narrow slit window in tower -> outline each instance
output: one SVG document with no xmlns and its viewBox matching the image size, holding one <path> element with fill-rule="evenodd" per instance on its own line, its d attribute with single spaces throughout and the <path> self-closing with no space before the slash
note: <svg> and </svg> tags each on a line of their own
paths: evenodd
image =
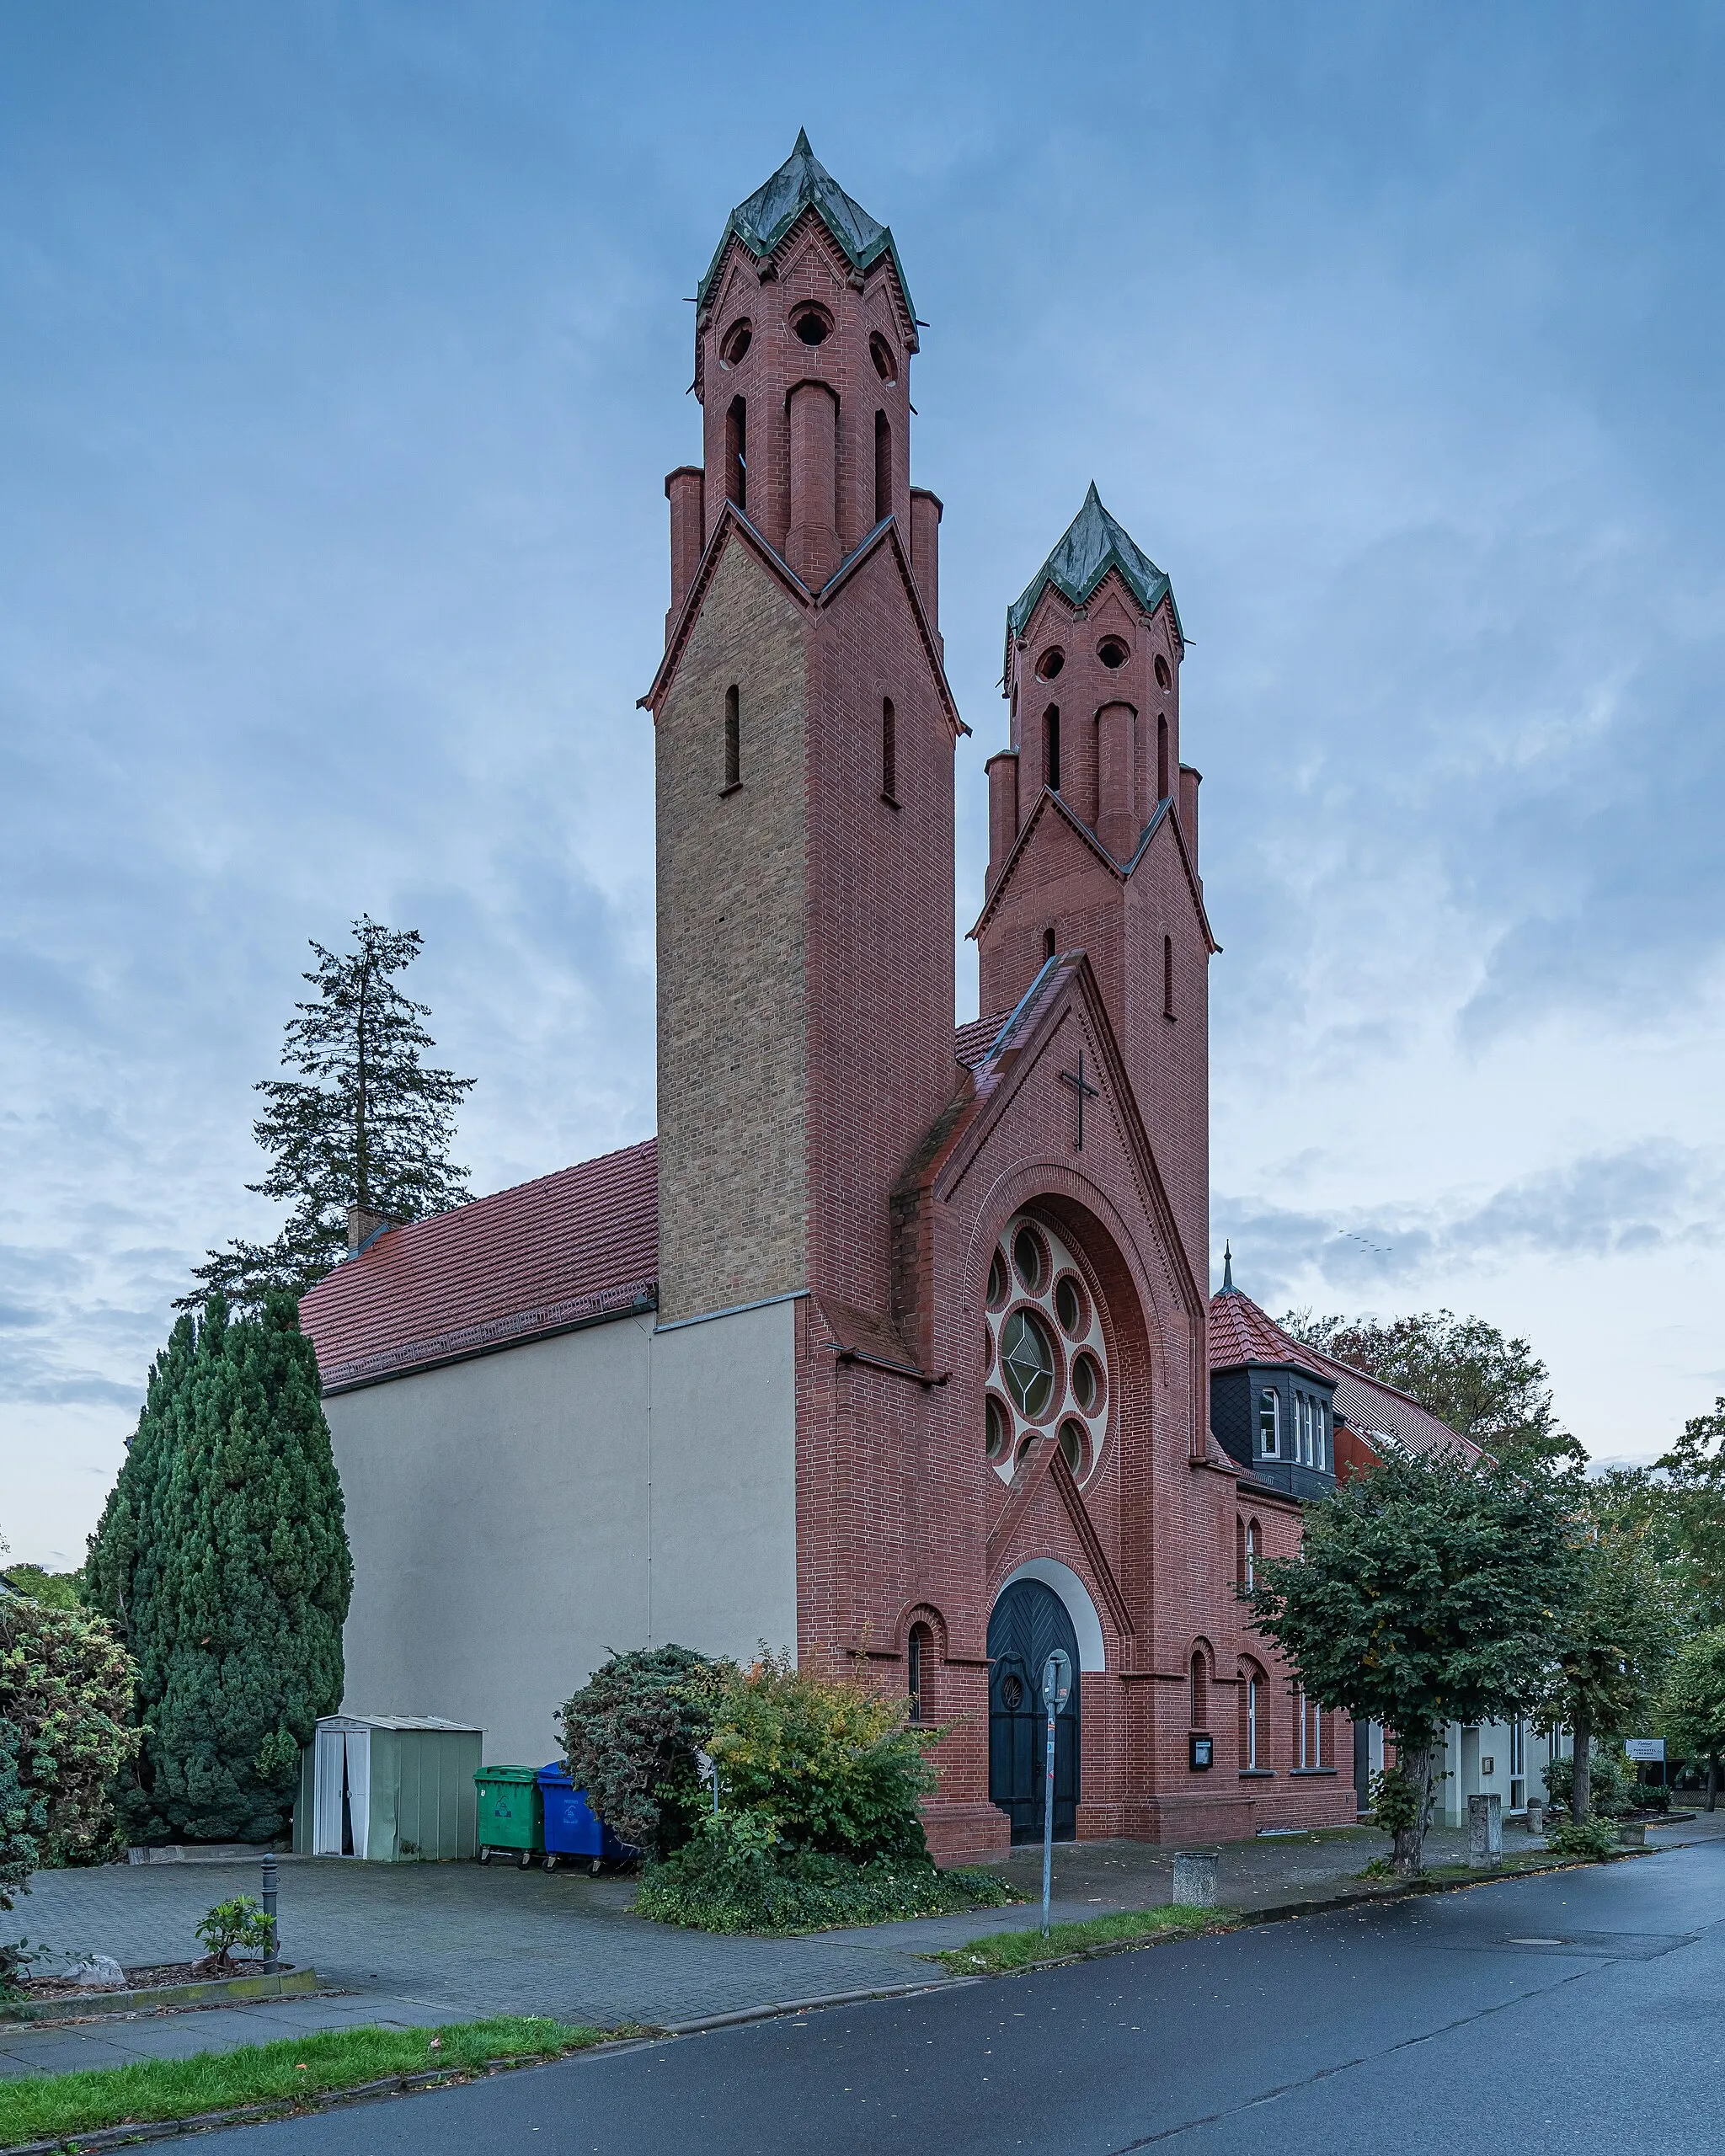
<svg viewBox="0 0 1725 2156">
<path fill-rule="evenodd" d="M 911 1625 L 907 1643 L 907 1686 L 911 1722 L 919 1724 L 927 1720 L 925 1710 L 929 1652 L 932 1644 L 932 1635 L 927 1625 L 919 1623 Z"/>
<path fill-rule="evenodd" d="M 889 802 L 897 800 L 895 708 L 890 697 L 883 700 L 881 727 L 882 772 L 881 787 L 884 798 Z"/>
<path fill-rule="evenodd" d="M 1158 801 L 1167 798 L 1170 793 L 1169 744 L 1168 723 L 1165 714 L 1158 717 L 1157 728 L 1157 766 Z"/>
<path fill-rule="evenodd" d="M 724 790 L 728 792 L 740 786 L 740 716 L 739 688 L 732 684 L 725 692 L 724 762 Z"/>
<path fill-rule="evenodd" d="M 747 473 L 746 403 L 741 395 L 733 398 L 726 413 L 725 452 L 726 463 L 725 481 L 727 497 L 740 510 L 747 510 L 746 477 Z"/>
<path fill-rule="evenodd" d="M 1060 716 L 1058 706 L 1049 705 L 1044 713 L 1044 741 L 1046 784 L 1050 790 L 1059 792 L 1060 787 Z"/>
<path fill-rule="evenodd" d="M 1052 959 L 1057 955 L 1056 929 L 1051 926 L 1044 930 L 1043 952 L 1044 963 Z"/>
<path fill-rule="evenodd" d="M 1172 1020 L 1175 1018 L 1174 989 L 1174 968 L 1172 937 L 1165 935 L 1163 960 L 1163 1014 L 1166 1019 Z"/>
<path fill-rule="evenodd" d="M 879 524 L 892 513 L 892 439 L 890 424 L 884 412 L 877 410 L 874 426 L 874 467 L 875 521 Z"/>
</svg>

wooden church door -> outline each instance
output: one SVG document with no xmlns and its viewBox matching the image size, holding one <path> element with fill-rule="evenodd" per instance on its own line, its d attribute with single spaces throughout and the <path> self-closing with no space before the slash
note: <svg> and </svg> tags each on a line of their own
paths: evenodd
<svg viewBox="0 0 1725 2156">
<path fill-rule="evenodd" d="M 1042 1838 L 1046 1726 L 1040 1692 L 1042 1668 L 1054 1648 L 1065 1649 L 1074 1671 L 1070 1696 L 1055 1724 L 1054 1839 L 1074 1840 L 1079 1790 L 1080 1684 L 1076 1636 L 1070 1615 L 1058 1596 L 1040 1581 L 1020 1580 L 1004 1590 L 990 1619 L 986 1645 L 990 1659 L 990 1800 L 1008 1813 L 1012 1844 L 1039 1842 Z"/>
</svg>

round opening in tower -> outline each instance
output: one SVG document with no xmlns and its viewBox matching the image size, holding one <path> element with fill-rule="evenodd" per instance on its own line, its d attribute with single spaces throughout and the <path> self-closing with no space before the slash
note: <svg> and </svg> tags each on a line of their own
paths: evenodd
<svg viewBox="0 0 1725 2156">
<path fill-rule="evenodd" d="M 1165 659 L 1159 655 L 1155 659 L 1154 673 L 1157 686 L 1166 692 L 1171 686 L 1171 673 Z"/>
<path fill-rule="evenodd" d="M 884 337 L 877 332 L 871 335 L 869 346 L 871 358 L 876 371 L 882 382 L 889 385 L 896 382 L 898 376 L 897 361 L 891 348 Z"/>
<path fill-rule="evenodd" d="M 728 369 L 739 365 L 750 350 L 752 340 L 752 325 L 749 320 L 742 319 L 732 324 L 726 332 L 721 342 L 719 354 L 722 366 Z"/>
<path fill-rule="evenodd" d="M 1044 653 L 1037 662 L 1036 672 L 1039 679 L 1050 680 L 1057 677 L 1064 667 L 1065 659 L 1063 649 L 1055 646 Z"/>
<path fill-rule="evenodd" d="M 791 317 L 791 325 L 796 336 L 807 346 L 820 346 L 830 335 L 834 326 L 832 318 L 824 308 L 810 302 L 798 308 Z"/>
<path fill-rule="evenodd" d="M 1098 647 L 1097 655 L 1103 665 L 1109 670 L 1116 670 L 1124 664 L 1130 656 L 1129 646 L 1119 638 L 1111 636 L 1103 638 Z"/>
</svg>

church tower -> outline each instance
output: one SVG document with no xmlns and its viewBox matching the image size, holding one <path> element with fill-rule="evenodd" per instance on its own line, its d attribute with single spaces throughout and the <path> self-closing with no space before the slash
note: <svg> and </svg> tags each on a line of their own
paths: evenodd
<svg viewBox="0 0 1725 2156">
<path fill-rule="evenodd" d="M 1076 518 L 1007 615 L 1003 681 L 1010 712 L 1008 748 L 990 759 L 990 855 L 984 906 L 976 923 L 982 1011 L 1010 1011 L 1051 957 L 1082 949 L 1094 972 L 1166 1179 L 1195 1278 L 1208 1280 L 1208 960 L 1215 949 L 1205 915 L 1197 866 L 1199 771 L 1180 761 L 1179 675 L 1186 646 L 1170 580 L 1103 505 L 1092 483 Z"/>
<path fill-rule="evenodd" d="M 948 1101 L 953 1085 L 953 750 L 962 726 L 944 675 L 937 618 L 937 499 L 910 483 L 910 371 L 918 328 L 892 234 L 838 188 L 801 134 L 788 162 L 731 214 L 697 294 L 694 388 L 702 407 L 702 463 L 670 474 L 671 584 L 665 656 L 644 702 L 654 715 L 658 852 L 660 1321 L 663 1324 L 809 1290 L 864 1312 L 886 1314 L 892 1297 L 889 1197 L 909 1156 Z"/>
</svg>

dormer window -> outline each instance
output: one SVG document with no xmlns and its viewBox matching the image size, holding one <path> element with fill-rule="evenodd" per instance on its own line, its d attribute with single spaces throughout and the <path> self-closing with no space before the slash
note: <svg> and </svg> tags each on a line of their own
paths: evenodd
<svg viewBox="0 0 1725 2156">
<path fill-rule="evenodd" d="M 1266 1387 L 1260 1392 L 1258 1415 L 1259 1454 L 1265 1459 L 1275 1459 L 1280 1457 L 1280 1425 L 1279 1395 L 1274 1388 Z"/>
</svg>

